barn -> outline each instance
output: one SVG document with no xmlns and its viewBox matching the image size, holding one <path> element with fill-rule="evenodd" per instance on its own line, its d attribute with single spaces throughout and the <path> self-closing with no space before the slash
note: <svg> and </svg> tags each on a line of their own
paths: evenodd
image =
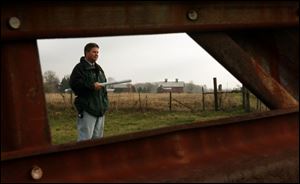
<svg viewBox="0 0 300 184">
<path fill-rule="evenodd" d="M 178 79 L 175 79 L 175 81 L 168 81 L 168 79 L 166 79 L 162 82 L 158 82 L 158 86 L 159 86 L 157 90 L 158 93 L 170 92 L 181 93 L 183 92 L 184 85 L 185 85 L 183 81 L 179 81 Z"/>
</svg>

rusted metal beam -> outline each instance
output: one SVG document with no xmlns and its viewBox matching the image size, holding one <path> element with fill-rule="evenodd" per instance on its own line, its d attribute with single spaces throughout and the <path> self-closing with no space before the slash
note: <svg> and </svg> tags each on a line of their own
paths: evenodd
<svg viewBox="0 0 300 184">
<path fill-rule="evenodd" d="M 33 182 L 30 172 L 33 166 L 37 166 L 44 172 L 40 182 L 175 182 L 183 181 L 192 182 L 202 182 L 213 181 L 222 182 L 238 180 L 240 176 L 247 176 L 247 172 L 262 173 L 261 169 L 266 172 L 273 174 L 276 169 L 276 165 L 287 166 L 292 163 L 291 167 L 299 171 L 299 114 L 298 109 L 286 109 L 248 115 L 211 121 L 195 123 L 130 134 L 109 138 L 105 138 L 99 141 L 90 141 L 73 144 L 54 146 L 47 148 L 31 150 L 24 150 L 1 153 L 1 182 Z M 268 177 L 275 177 L 264 173 L 265 181 L 268 181 Z M 289 174 L 287 170 L 277 174 L 281 175 Z M 293 177 L 290 181 L 294 182 Z"/>
<path fill-rule="evenodd" d="M 29 148 L 48 146 L 51 144 L 51 140 L 48 122 L 47 119 L 45 99 L 43 89 L 43 84 L 40 66 L 38 56 L 38 51 L 36 41 L 24 41 L 4 43 L 1 47 L 1 152 Z"/>
<path fill-rule="evenodd" d="M 142 2 L 136 1 L 122 2 L 118 1 L 102 2 L 93 1 L 77 2 L 64 2 L 58 1 L 54 3 L 45 1 L 32 3 L 18 2 L 18 7 L 13 3 L 5 5 L 1 7 L 1 40 L 11 40 L 24 39 L 80 37 L 113 35 L 167 33 L 174 32 L 192 32 L 197 31 L 239 29 L 280 27 L 299 26 L 299 2 L 294 0 L 290 1 L 234 1 L 212 1 L 194 2 L 176 1 L 172 2 L 156 1 L 146 1 Z"/>
<path fill-rule="evenodd" d="M 275 80 L 287 90 L 293 97 L 299 101 L 299 83 L 298 85 L 299 77 L 299 33 L 298 29 L 282 29 L 278 30 L 274 29 L 275 30 L 256 30 L 236 32 L 231 32 L 227 34 L 251 57 Z"/>
<path fill-rule="evenodd" d="M 43 2 L 31 3 L 4 4 L 1 9 L 1 92 L 1 182 L 33 182 L 30 173 L 33 166 L 39 166 L 44 172 L 40 182 L 58 181 L 63 182 L 73 182 L 115 181 L 120 182 L 133 181 L 142 182 L 157 181 L 161 182 L 176 181 L 224 181 L 235 177 L 242 172 L 279 163 L 286 164 L 292 161 L 295 170 L 299 170 L 299 129 L 298 108 L 290 110 L 280 110 L 245 116 L 167 128 L 92 141 L 55 146 L 50 145 L 50 134 L 47 119 L 45 100 L 42 88 L 42 80 L 35 38 L 56 38 L 135 34 L 182 32 L 220 31 L 271 28 L 299 28 L 299 1 L 217 1 L 190 3 L 177 1 L 173 2 L 99 2 L 93 1 L 77 2 Z M 229 62 L 232 74 L 245 83 L 272 108 L 284 108 L 297 106 L 298 101 L 293 100 L 299 86 L 290 84 L 300 72 L 291 69 L 299 65 L 298 44 L 293 37 L 286 40 L 287 34 L 276 34 L 276 39 L 285 44 L 267 51 L 276 51 L 277 55 L 269 57 L 267 52 L 261 53 L 247 44 L 241 44 L 242 40 L 234 35 L 222 33 L 219 40 L 211 38 L 212 43 L 207 45 L 216 53 L 212 56 L 225 56 L 218 59 L 222 64 Z M 284 55 L 291 61 L 288 67 L 283 67 L 285 72 L 294 71 L 290 74 L 281 74 L 281 59 L 272 63 L 271 59 Z M 223 42 L 228 45 L 238 53 L 215 46 Z M 267 59 L 269 71 L 263 65 L 264 61 L 259 60 L 260 55 Z M 229 58 L 233 59 L 237 63 L 230 63 Z M 246 68 L 239 59 L 245 61 Z"/>
<path fill-rule="evenodd" d="M 278 82 L 274 76 L 265 71 L 258 60 L 262 58 L 254 58 L 249 54 L 236 42 L 227 34 L 222 32 L 215 32 L 213 33 L 194 33 L 189 35 L 221 64 L 233 75 L 238 79 L 249 89 L 265 103 L 269 108 L 273 109 L 277 109 L 294 107 L 298 107 L 299 105 L 298 101 Z"/>
</svg>

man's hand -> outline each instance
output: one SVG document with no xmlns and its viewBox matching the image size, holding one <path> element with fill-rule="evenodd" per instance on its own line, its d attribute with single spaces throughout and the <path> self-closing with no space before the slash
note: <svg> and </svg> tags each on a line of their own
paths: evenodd
<svg viewBox="0 0 300 184">
<path fill-rule="evenodd" d="M 94 83 L 95 90 L 100 90 L 103 86 L 102 87 L 101 83 L 97 82 Z"/>
</svg>

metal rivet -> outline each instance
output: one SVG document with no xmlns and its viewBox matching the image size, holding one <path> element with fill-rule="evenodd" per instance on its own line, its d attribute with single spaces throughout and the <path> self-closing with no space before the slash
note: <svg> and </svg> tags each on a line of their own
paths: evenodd
<svg viewBox="0 0 300 184">
<path fill-rule="evenodd" d="M 31 175 L 34 180 L 38 180 L 42 178 L 43 172 L 41 168 L 37 166 L 33 166 L 32 170 L 31 171 Z"/>
<path fill-rule="evenodd" d="M 14 29 L 19 29 L 21 25 L 21 22 L 19 18 L 15 17 L 11 17 L 10 19 L 9 17 L 9 26 Z"/>
<path fill-rule="evenodd" d="M 197 20 L 198 19 L 198 15 L 197 11 L 193 10 L 189 10 L 187 14 L 188 18 L 193 21 Z"/>
</svg>

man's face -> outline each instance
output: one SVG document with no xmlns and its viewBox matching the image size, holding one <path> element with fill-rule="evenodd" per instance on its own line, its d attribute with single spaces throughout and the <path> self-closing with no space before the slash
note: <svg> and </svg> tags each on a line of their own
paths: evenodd
<svg viewBox="0 0 300 184">
<path fill-rule="evenodd" d="M 96 61 L 98 58 L 99 48 L 95 47 L 90 50 L 90 51 L 86 53 L 86 56 L 85 56 L 88 61 L 92 62 L 96 62 Z"/>
</svg>

